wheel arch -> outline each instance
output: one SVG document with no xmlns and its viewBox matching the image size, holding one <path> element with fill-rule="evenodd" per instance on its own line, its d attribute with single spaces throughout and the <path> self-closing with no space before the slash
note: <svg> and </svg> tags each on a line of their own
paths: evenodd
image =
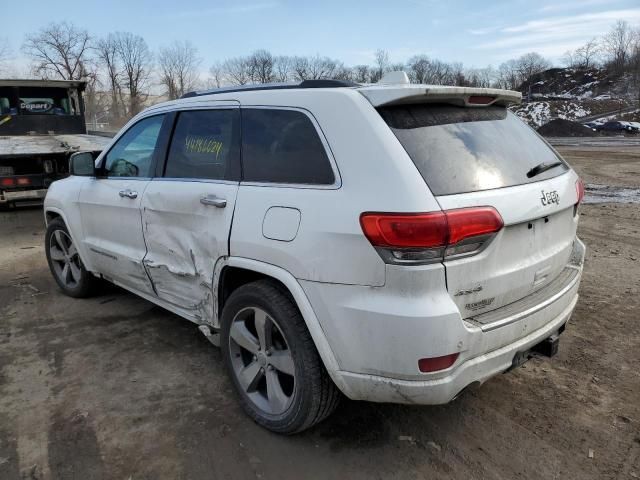
<svg viewBox="0 0 640 480">
<path fill-rule="evenodd" d="M 325 334 L 307 297 L 299 283 L 291 273 L 277 266 L 251 259 L 240 257 L 227 257 L 217 262 L 214 274 L 214 289 L 217 298 L 214 304 L 214 327 L 219 328 L 219 319 L 225 301 L 233 290 L 244 284 L 260 279 L 270 279 L 282 286 L 291 297 L 300 311 L 318 352 L 327 371 L 337 387 L 345 393 L 346 387 L 339 374 L 339 364 L 328 342 Z"/>
</svg>

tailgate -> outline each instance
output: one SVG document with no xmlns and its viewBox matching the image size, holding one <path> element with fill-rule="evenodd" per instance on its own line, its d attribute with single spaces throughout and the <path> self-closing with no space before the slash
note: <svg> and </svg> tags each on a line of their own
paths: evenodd
<svg viewBox="0 0 640 480">
<path fill-rule="evenodd" d="M 496 309 L 516 301 L 544 287 L 557 277 L 569 261 L 576 235 L 577 219 L 574 206 L 577 202 L 575 184 L 577 177 L 573 171 L 545 181 L 513 187 L 463 194 L 437 197 L 443 210 L 483 205 L 494 207 L 502 216 L 505 226 L 481 253 L 465 258 L 445 260 L 447 288 L 464 318 Z M 546 198 L 554 198 L 550 203 Z"/>
<path fill-rule="evenodd" d="M 505 108 L 493 105 L 471 107 L 449 104 L 414 103 L 377 107 L 378 111 L 398 139 L 444 211 L 472 207 L 493 207 L 502 217 L 504 227 L 488 240 L 472 243 L 468 250 L 452 248 L 444 259 L 448 291 L 465 318 L 490 311 L 512 303 L 542 288 L 554 279 L 568 262 L 576 234 L 577 219 L 575 206 L 578 202 L 577 176 L 551 147 L 542 138 Z M 473 227 L 473 220 L 459 213 L 462 223 L 455 228 Z"/>
</svg>

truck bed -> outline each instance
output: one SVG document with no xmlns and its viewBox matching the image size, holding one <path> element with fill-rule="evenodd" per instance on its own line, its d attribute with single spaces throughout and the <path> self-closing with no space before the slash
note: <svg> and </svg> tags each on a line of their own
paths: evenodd
<svg viewBox="0 0 640 480">
<path fill-rule="evenodd" d="M 108 145 L 111 139 L 103 136 L 84 134 L 54 134 L 44 135 L 0 136 L 0 207 L 8 204 L 12 205 L 18 203 L 40 203 L 46 194 L 46 190 L 53 181 L 63 178 L 68 175 L 68 164 L 70 155 L 78 151 L 100 152 Z"/>
<path fill-rule="evenodd" d="M 0 136 L 0 158 L 4 155 L 14 156 L 25 155 L 38 155 L 56 153 L 65 153 L 79 151 L 101 151 L 109 144 L 111 138 L 94 135 L 82 134 L 55 134 L 53 135 L 34 135 L 12 136 Z"/>
</svg>

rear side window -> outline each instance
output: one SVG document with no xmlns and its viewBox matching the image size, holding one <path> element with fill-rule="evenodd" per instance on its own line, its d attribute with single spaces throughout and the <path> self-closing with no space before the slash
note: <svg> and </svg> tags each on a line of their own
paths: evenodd
<svg viewBox="0 0 640 480">
<path fill-rule="evenodd" d="M 309 118 L 302 112 L 291 110 L 265 109 L 242 109 L 242 152 L 243 180 L 248 181 L 293 184 L 317 184 L 322 185 L 333 184 L 335 179 L 327 153 L 315 127 Z"/>
<path fill-rule="evenodd" d="M 434 195 L 446 195 L 499 188 L 540 181 L 560 175 L 569 168 L 564 164 L 529 179 L 526 173 L 541 163 L 553 163 L 561 161 L 551 148 L 529 127 L 504 107 L 468 108 L 435 104 L 416 104 L 411 105 L 384 107 L 378 109 L 379 113 L 392 130 L 407 152 Z"/>
<path fill-rule="evenodd" d="M 239 109 L 217 109 L 211 110 L 183 111 L 179 113 L 169 150 L 164 176 L 170 178 L 186 178 L 224 180 L 237 180 L 239 176 Z"/>
</svg>

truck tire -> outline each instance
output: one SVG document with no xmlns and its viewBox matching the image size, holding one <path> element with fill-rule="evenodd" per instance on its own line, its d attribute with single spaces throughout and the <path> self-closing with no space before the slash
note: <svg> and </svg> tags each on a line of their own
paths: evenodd
<svg viewBox="0 0 640 480">
<path fill-rule="evenodd" d="M 221 345 L 224 362 L 244 410 L 255 422 L 276 433 L 287 434 L 297 433 L 309 428 L 330 415 L 336 408 L 341 396 L 325 369 L 301 314 L 288 292 L 275 282 L 268 280 L 259 280 L 239 287 L 230 295 L 223 308 L 221 323 Z"/>
</svg>

